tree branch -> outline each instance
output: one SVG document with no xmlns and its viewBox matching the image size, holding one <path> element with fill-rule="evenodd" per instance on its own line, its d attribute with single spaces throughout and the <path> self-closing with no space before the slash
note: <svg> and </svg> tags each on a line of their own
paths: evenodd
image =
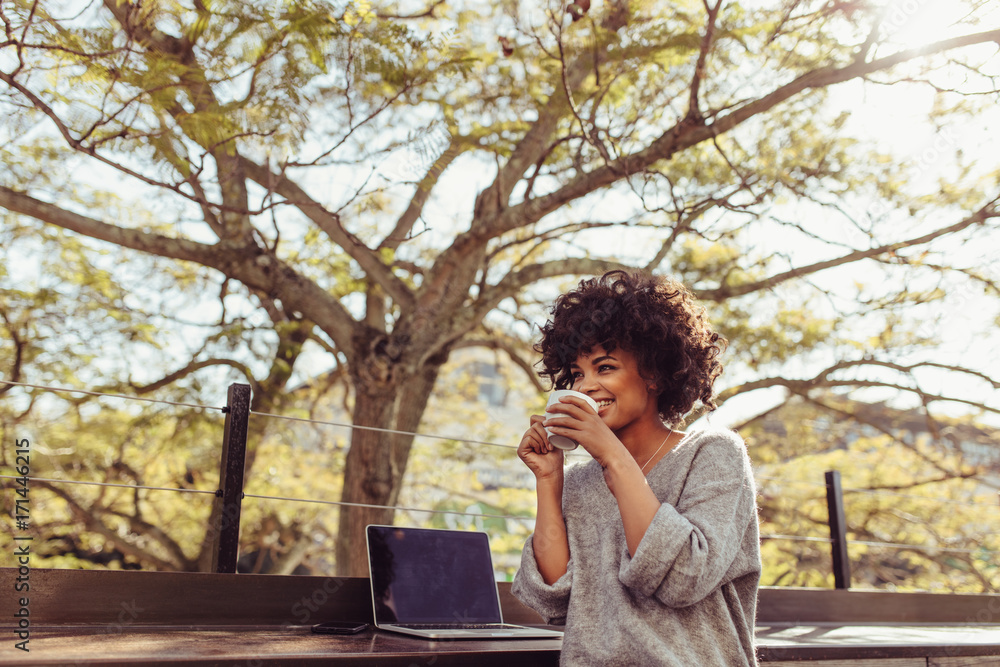
<svg viewBox="0 0 1000 667">
<path fill-rule="evenodd" d="M 686 216 L 682 210 L 678 215 L 678 219 L 669 236 L 663 243 L 653 259 L 646 265 L 645 269 L 651 272 L 659 266 L 673 247 L 680 235 L 685 232 L 690 230 L 693 223 L 719 203 L 713 197 L 697 204 Z"/>
<path fill-rule="evenodd" d="M 558 260 L 532 265 L 509 273 L 495 285 L 489 286 L 480 295 L 476 302 L 474 318 L 481 318 L 504 299 L 516 295 L 524 287 L 543 279 L 567 275 L 600 275 L 613 269 L 632 270 L 632 266 L 613 261 L 580 257 Z"/>
<path fill-rule="evenodd" d="M 194 45 L 188 36 L 178 38 L 168 35 L 151 25 L 154 19 L 151 13 L 142 16 L 142 6 L 110 0 L 104 0 L 105 7 L 113 14 L 129 37 L 154 52 L 146 55 L 148 59 L 163 60 L 165 56 L 172 57 L 182 66 L 177 73 L 179 88 L 185 92 L 197 112 L 219 112 L 221 106 L 203 68 L 196 62 Z M 249 239 L 252 231 L 248 213 L 249 196 L 234 135 L 212 145 L 197 142 L 211 154 L 217 165 L 219 191 L 222 197 L 221 225 L 225 238 L 233 239 L 240 238 Z M 179 104 L 170 113 L 176 118 L 180 111 Z M 203 14 L 199 20 L 209 20 Z"/>
<path fill-rule="evenodd" d="M 213 257 L 238 250 L 238 245 L 223 243 L 212 246 L 184 239 L 179 239 L 111 225 L 61 208 L 0 184 L 0 206 L 12 212 L 22 214 L 49 224 L 55 225 L 86 236 L 136 250 L 169 258 L 196 262 L 208 266 L 213 266 Z"/>
<path fill-rule="evenodd" d="M 474 214 L 474 224 L 493 217 L 506 208 L 510 196 L 516 184 L 531 165 L 536 164 L 540 157 L 548 151 L 552 136 L 559 122 L 570 107 L 569 97 L 591 74 L 596 64 L 591 59 L 580 58 L 568 67 L 561 67 L 564 79 L 564 95 L 554 93 L 543 107 L 539 109 L 538 118 L 521 139 L 505 164 L 499 168 L 494 182 L 477 197 Z"/>
<path fill-rule="evenodd" d="M 707 17 L 705 33 L 703 37 L 690 87 L 688 117 L 691 121 L 700 122 L 702 118 L 700 108 L 699 93 L 701 84 L 704 78 L 707 58 L 713 44 L 717 18 L 723 0 L 717 0 L 714 7 L 709 5 L 708 0 L 704 0 Z"/>
<path fill-rule="evenodd" d="M 935 362 L 919 362 L 908 365 L 902 365 L 897 363 L 870 359 L 864 359 L 840 362 L 830 367 L 823 372 L 823 378 L 838 370 L 846 368 L 864 366 L 877 366 L 887 368 L 911 375 L 915 369 L 927 367 L 957 372 L 977 377 L 991 384 L 994 389 L 1000 389 L 1000 383 L 989 376 L 979 371 L 963 367 Z"/>
<path fill-rule="evenodd" d="M 180 569 L 184 570 L 193 569 L 194 561 L 187 557 L 179 543 L 172 538 L 161 528 L 150 523 L 134 515 L 130 515 L 120 511 L 108 508 L 101 508 L 102 512 L 110 515 L 119 517 L 128 521 L 130 528 L 137 534 L 151 537 L 161 544 L 181 565 Z"/>
<path fill-rule="evenodd" d="M 297 184 L 282 174 L 276 175 L 268 168 L 245 158 L 241 158 L 245 171 L 249 178 L 263 187 L 272 188 L 274 192 L 284 197 L 287 203 L 297 208 L 359 264 L 367 276 L 379 284 L 385 291 L 404 310 L 412 309 L 414 305 L 414 296 L 404 281 L 400 280 L 374 251 L 342 226 L 339 216 L 331 213 L 313 199 Z"/>
<path fill-rule="evenodd" d="M 521 356 L 520 352 L 514 345 L 491 334 L 491 337 L 464 337 L 453 349 L 477 347 L 501 351 L 505 353 L 515 365 L 521 369 L 538 392 L 543 393 L 547 391 L 530 361 Z"/>
<path fill-rule="evenodd" d="M 407 15 L 383 13 L 380 12 L 376 14 L 379 19 L 387 19 L 406 20 L 424 18 L 435 18 L 434 13 L 435 9 L 446 2 L 446 0 L 435 0 L 423 11 Z"/>
<path fill-rule="evenodd" d="M 996 217 L 1000 214 L 996 209 L 995 204 L 991 202 L 963 220 L 948 227 L 942 228 L 916 238 L 849 253 L 840 257 L 795 268 L 759 281 L 733 286 L 722 287 L 712 290 L 701 290 L 696 293 L 699 298 L 719 302 L 734 297 L 772 288 L 786 281 L 823 270 L 888 253 L 904 248 L 926 244 L 940 237 L 958 232 L 976 224 L 983 224 L 989 219 Z"/>
<path fill-rule="evenodd" d="M 444 170 L 461 154 L 459 138 L 452 136 L 449 145 L 445 150 L 434 162 L 426 174 L 417 185 L 416 190 L 407 208 L 399 218 L 393 230 L 383 240 L 377 247 L 395 249 L 408 238 L 414 225 L 419 218 L 426 202 Z"/>
<path fill-rule="evenodd" d="M 877 430 L 912 452 L 944 475 L 948 478 L 961 477 L 971 477 L 976 475 L 976 470 L 966 474 L 961 471 L 956 472 L 949 470 L 913 445 L 907 442 L 888 429 L 874 420 L 852 411 L 835 406 L 821 400 L 802 394 L 803 399 L 822 409 L 866 425 Z"/>
<path fill-rule="evenodd" d="M 104 508 L 85 508 L 71 495 L 54 484 L 35 480 L 34 483 L 48 490 L 62 499 L 68 505 L 78 521 L 82 522 L 87 528 L 101 535 L 124 553 L 151 564 L 161 571 L 172 571 L 182 569 L 188 561 L 170 562 L 151 554 L 123 539 L 114 531 L 110 529 L 98 518 L 97 513 L 104 511 Z"/>
<path fill-rule="evenodd" d="M 172 56 L 182 61 L 189 60 L 191 56 L 190 43 L 167 34 L 154 27 L 147 26 L 140 13 L 143 8 L 140 4 L 125 3 L 114 0 L 103 0 L 104 7 L 111 12 L 122 28 L 129 36 L 144 47 L 153 49 L 164 55 Z"/>
<path fill-rule="evenodd" d="M 761 378 L 729 388 L 719 393 L 715 399 L 718 405 L 738 395 L 761 389 L 776 387 L 784 387 L 797 394 L 808 396 L 808 392 L 815 389 L 840 387 L 849 388 L 873 388 L 877 387 L 894 389 L 904 393 L 917 394 L 925 403 L 942 402 L 954 402 L 968 405 L 989 412 L 1000 414 L 1000 408 L 991 407 L 985 403 L 961 398 L 928 393 L 920 389 L 887 381 L 871 380 L 838 380 L 830 377 L 834 372 L 848 368 L 868 365 L 887 368 L 907 373 L 924 366 L 941 368 L 969 374 L 983 379 L 996 386 L 996 382 L 978 371 L 930 362 L 922 362 L 907 366 L 872 359 L 842 361 L 829 367 L 810 379 L 795 379 L 780 377 Z"/>
<path fill-rule="evenodd" d="M 8 376 L 9 381 L 16 382 L 21 381 L 21 373 L 24 354 L 26 345 L 19 334 L 15 325 L 15 323 L 11 322 L 5 310 L 0 310 L 0 316 L 3 320 L 11 341 L 14 346 L 14 351 L 13 360 Z M 4 384 L 0 386 L 0 396 L 13 389 L 15 385 Z"/>
<path fill-rule="evenodd" d="M 287 308 L 309 314 L 309 318 L 330 335 L 350 362 L 354 359 L 354 334 L 358 325 L 340 301 L 311 280 L 302 276 L 273 256 L 256 247 L 233 241 L 223 241 L 210 245 L 115 226 L 68 211 L 0 185 L 0 206 L 16 213 L 20 213 L 89 237 L 143 252 L 173 259 L 191 261 L 219 271 L 228 277 L 239 280 L 250 288 L 279 297 Z"/>
<path fill-rule="evenodd" d="M 252 387 L 252 391 L 255 395 L 260 393 L 260 386 L 248 367 L 244 364 L 235 360 L 222 358 L 211 358 L 199 361 L 193 361 L 183 367 L 152 383 L 145 385 L 137 385 L 131 384 L 132 389 L 139 395 L 150 393 L 169 385 L 203 368 L 219 365 L 225 365 L 234 368 L 243 374 Z"/>
<path fill-rule="evenodd" d="M 71 149 L 84 154 L 118 171 L 149 185 L 165 188 L 202 205 L 210 203 L 197 199 L 197 195 L 193 196 L 184 193 L 179 184 L 158 181 L 98 153 L 94 146 L 85 145 L 83 141 L 74 137 L 70 129 L 52 108 L 30 90 L 20 84 L 11 76 L 0 71 L 0 80 L 25 97 L 37 111 L 48 117 Z"/>
<path fill-rule="evenodd" d="M 768 94 L 719 117 L 710 125 L 680 122 L 665 132 L 644 149 L 578 176 L 556 191 L 521 203 L 504 210 L 485 224 L 469 231 L 468 235 L 495 237 L 513 229 L 531 224 L 568 203 L 614 183 L 625 175 L 633 174 L 651 167 L 657 161 L 668 159 L 677 153 L 709 139 L 724 134 L 748 120 L 775 107 L 805 90 L 823 88 L 885 70 L 913 59 L 977 44 L 992 42 L 1000 43 L 1000 29 L 951 38 L 921 48 L 904 51 L 869 62 L 856 62 L 841 68 L 826 67 L 811 71 L 780 87 Z"/>
</svg>

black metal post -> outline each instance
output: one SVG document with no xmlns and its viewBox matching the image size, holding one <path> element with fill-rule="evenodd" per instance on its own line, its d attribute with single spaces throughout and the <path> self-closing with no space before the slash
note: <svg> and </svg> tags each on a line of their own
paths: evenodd
<svg viewBox="0 0 1000 667">
<path fill-rule="evenodd" d="M 832 565 L 836 589 L 849 589 L 851 581 L 850 564 L 848 556 L 846 532 L 846 523 L 840 475 L 839 471 L 827 471 L 825 474 L 830 534 L 832 543 Z"/>
<path fill-rule="evenodd" d="M 249 385 L 236 383 L 229 386 L 220 469 L 220 487 L 217 495 L 221 500 L 221 512 L 216 529 L 216 549 L 213 558 L 213 571 L 220 573 L 235 573 L 238 557 L 240 520 L 243 491 L 245 460 L 250 409 L 251 389 Z"/>
</svg>

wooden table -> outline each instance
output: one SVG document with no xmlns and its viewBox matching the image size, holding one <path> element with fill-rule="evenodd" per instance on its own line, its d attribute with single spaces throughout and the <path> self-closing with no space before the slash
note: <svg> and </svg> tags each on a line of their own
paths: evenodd
<svg viewBox="0 0 1000 667">
<path fill-rule="evenodd" d="M 353 636 L 315 635 L 306 627 L 216 626 L 189 627 L 171 626 L 134 626 L 119 632 L 104 627 L 67 626 L 56 628 L 42 627 L 31 631 L 30 654 L 15 650 L 10 646 L 0 646 L 0 664 L 114 666 L 147 664 L 164 665 L 224 665 L 250 667 L 316 665 L 374 665 L 413 667 L 459 665 L 489 666 L 558 665 L 561 639 L 432 641 L 372 629 Z M 758 651 L 762 666 L 777 667 L 806 664 L 822 667 L 961 667 L 1000 665 L 1000 647 L 997 628 L 955 626 L 775 625 L 758 627 Z"/>
<path fill-rule="evenodd" d="M 433 641 L 373 630 L 352 636 L 316 635 L 307 627 L 276 628 L 272 627 L 132 627 L 119 634 L 107 634 L 105 628 L 75 626 L 56 629 L 44 628 L 31 632 L 30 654 L 15 650 L 10 646 L 0 646 L 0 664 L 21 665 L 85 665 L 89 667 L 133 665 L 225 665 L 249 667 L 315 665 L 429 667 L 453 665 L 497 666 L 522 665 L 557 665 L 561 640 L 544 639 L 491 641 Z"/>
<path fill-rule="evenodd" d="M 778 624 L 757 627 L 756 635 L 759 659 L 765 667 L 781 667 L 806 664 L 823 667 L 947 667 L 1000 666 L 1000 629 L 995 626 L 938 625 L 909 625 L 845 624 L 830 623 L 826 624 Z"/>
</svg>

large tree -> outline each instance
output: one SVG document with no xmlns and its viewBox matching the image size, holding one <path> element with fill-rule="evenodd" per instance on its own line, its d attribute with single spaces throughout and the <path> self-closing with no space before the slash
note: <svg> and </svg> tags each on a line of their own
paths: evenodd
<svg viewBox="0 0 1000 667">
<path fill-rule="evenodd" d="M 980 117 L 996 101 L 999 30 L 987 2 L 968 0 L 939 40 L 915 45 L 907 28 L 923 4 L 819 0 L 571 3 L 353 3 L 112 0 L 91 3 L 4 1 L 0 69 L 4 138 L 0 201 L 11 225 L 57 227 L 87 239 L 92 251 L 114 246 L 168 260 L 174 276 L 189 271 L 218 286 L 223 314 L 212 336 L 238 342 L 243 332 L 225 312 L 234 294 L 255 307 L 274 336 L 266 365 L 196 351 L 187 362 L 143 386 L 155 389 L 221 364 L 236 368 L 255 385 L 257 411 L 279 410 L 290 378 L 316 374 L 300 360 L 307 344 L 326 350 L 332 371 L 349 380 L 354 425 L 415 432 L 443 365 L 457 346 L 480 344 L 508 351 L 522 364 L 526 329 L 551 291 L 530 291 L 546 281 L 629 265 L 677 274 L 709 303 L 720 326 L 734 341 L 733 377 L 722 398 L 777 385 L 802 394 L 817 388 L 887 388 L 911 392 L 921 371 L 935 369 L 990 382 L 989 372 L 915 353 L 935 332 L 912 322 L 946 299 L 997 294 L 997 284 L 974 251 L 996 242 L 997 166 L 946 131 Z M 341 511 L 337 563 L 343 574 L 364 574 L 363 525 L 391 521 L 413 438 L 356 428 L 345 463 Z M 942 129 L 933 161 L 868 143 L 850 108 L 887 86 L 907 105 L 932 94 L 931 119 Z M 956 399 L 996 412 L 991 402 L 917 388 L 924 403 Z M 19 358 L 9 366 L 13 378 L 28 372 Z M 852 322 L 868 331 L 846 335 Z"/>
</svg>

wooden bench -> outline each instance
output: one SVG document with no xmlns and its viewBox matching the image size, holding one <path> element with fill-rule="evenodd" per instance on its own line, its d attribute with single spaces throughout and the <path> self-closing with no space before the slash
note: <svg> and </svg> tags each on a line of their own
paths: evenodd
<svg viewBox="0 0 1000 667">
<path fill-rule="evenodd" d="M 557 665 L 561 640 L 431 641 L 371 630 L 349 637 L 311 634 L 310 625 L 326 620 L 372 620 L 368 579 L 302 576 L 31 569 L 28 590 L 17 592 L 18 569 L 0 567 L 0 623 L 5 629 L 0 647 L 0 664 L 117 666 L 138 664 L 235 665 L 249 667 L 333 664 L 338 665 Z M 889 593 L 834 590 L 767 588 L 760 591 L 757 633 L 760 661 L 769 667 L 807 663 L 821 667 L 958 667 L 1000 665 L 1000 596 Z M 508 584 L 499 584 L 505 621 L 541 625 L 541 619 L 511 596 Z M 28 653 L 17 649 L 18 632 L 26 632 Z"/>
</svg>

